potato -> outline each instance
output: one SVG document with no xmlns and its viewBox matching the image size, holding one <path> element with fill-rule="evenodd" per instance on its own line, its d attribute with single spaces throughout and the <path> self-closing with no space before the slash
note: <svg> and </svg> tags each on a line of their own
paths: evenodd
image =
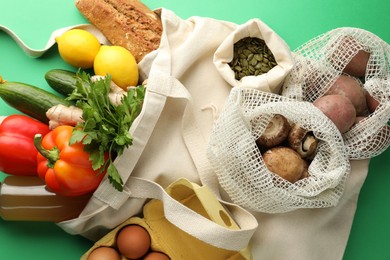
<svg viewBox="0 0 390 260">
<path fill-rule="evenodd" d="M 340 75 L 325 94 L 326 95 L 342 95 L 346 97 L 351 101 L 355 108 L 356 112 L 358 116 L 367 114 L 367 105 L 366 100 L 365 91 L 362 85 L 359 80 L 353 77 L 345 75 Z"/>
<path fill-rule="evenodd" d="M 367 90 L 365 94 L 366 98 L 366 101 L 369 112 L 372 113 L 376 110 L 379 105 L 380 104 L 378 100 L 377 101 L 374 97 L 373 98 Z"/>
<path fill-rule="evenodd" d="M 344 36 L 334 52 L 331 57 L 331 61 L 335 66 L 340 61 L 345 59 L 346 56 L 351 60 L 347 63 L 342 71 L 347 74 L 359 78 L 365 77 L 368 62 L 370 57 L 370 53 L 364 50 L 362 45 L 354 38 L 351 36 Z M 351 52 L 353 56 L 351 58 Z"/>
<path fill-rule="evenodd" d="M 364 77 L 366 73 L 366 69 L 370 55 L 371 54 L 367 52 L 360 49 L 357 53 L 346 66 L 343 71 L 343 72 L 348 74 L 359 78 Z"/>
<path fill-rule="evenodd" d="M 356 116 L 356 111 L 352 103 L 349 99 L 342 95 L 325 95 L 313 101 L 313 105 L 319 109 L 333 122 L 341 133 L 345 133 L 352 127 L 355 122 Z"/>
<path fill-rule="evenodd" d="M 358 123 L 366 118 L 365 116 L 357 116 L 355 120 L 355 124 L 359 124 Z"/>
</svg>

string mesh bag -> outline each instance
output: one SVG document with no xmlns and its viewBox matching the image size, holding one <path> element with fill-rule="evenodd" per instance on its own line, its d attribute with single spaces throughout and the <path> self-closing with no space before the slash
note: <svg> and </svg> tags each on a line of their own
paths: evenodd
<svg viewBox="0 0 390 260">
<path fill-rule="evenodd" d="M 349 159 L 367 159 L 377 156 L 387 149 L 390 144 L 390 128 L 388 124 L 390 116 L 390 45 L 371 32 L 358 28 L 342 27 L 329 31 L 314 38 L 305 43 L 294 51 L 295 66 L 287 77 L 281 91 L 281 95 L 298 100 L 313 102 L 320 97 L 329 93 L 340 78 L 352 77 L 361 85 L 363 98 L 355 99 L 356 117 L 355 123 L 349 130 L 342 134 L 347 151 Z"/>
<path fill-rule="evenodd" d="M 251 88 L 235 87 L 231 92 L 220 114 L 215 123 L 210 137 L 207 155 L 213 167 L 221 186 L 233 202 L 253 211 L 269 213 L 281 213 L 303 208 L 321 208 L 335 206 L 343 193 L 346 178 L 350 171 L 350 166 L 341 134 L 330 120 L 318 109 L 309 102 L 295 100 L 272 93 L 262 91 Z M 308 167 L 308 176 L 292 183 L 269 170 L 265 163 L 256 141 L 262 134 L 275 114 L 283 115 L 292 124 L 297 124 L 308 131 L 312 131 L 315 137 L 319 140 L 315 155 Z"/>
</svg>

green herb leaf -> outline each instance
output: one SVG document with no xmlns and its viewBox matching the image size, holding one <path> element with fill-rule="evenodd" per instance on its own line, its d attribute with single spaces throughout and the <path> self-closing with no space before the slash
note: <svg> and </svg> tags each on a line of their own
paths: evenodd
<svg viewBox="0 0 390 260">
<path fill-rule="evenodd" d="M 76 86 L 75 90 L 67 99 L 76 101 L 76 105 L 83 110 L 82 117 L 84 121 L 76 126 L 71 138 L 71 143 L 79 142 L 83 143 L 91 161 L 94 170 L 99 169 L 103 172 L 106 171 L 111 184 L 119 191 L 123 191 L 123 182 L 118 171 L 113 163 L 113 159 L 117 156 L 122 155 L 125 149 L 132 144 L 133 140 L 129 130 L 133 122 L 141 111 L 145 93 L 145 87 L 141 85 L 135 88 L 129 88 L 126 95 L 122 96 L 120 105 L 114 105 L 110 102 L 109 97 L 111 79 L 110 74 L 104 78 L 92 81 L 90 76 L 84 72 L 78 72 Z"/>
<path fill-rule="evenodd" d="M 116 167 L 111 163 L 108 167 L 107 171 L 109 180 L 110 182 L 117 190 L 122 191 L 123 191 L 123 182 Z"/>
<path fill-rule="evenodd" d="M 72 133 L 72 135 L 70 139 L 69 144 L 71 145 L 75 143 L 82 142 L 85 137 L 86 133 L 85 135 L 84 131 L 77 129 L 75 129 Z"/>
<path fill-rule="evenodd" d="M 101 169 L 104 166 L 105 162 L 105 152 L 99 149 L 95 149 L 91 151 L 90 152 L 90 157 L 89 157 L 92 162 L 92 168 L 95 170 Z"/>
</svg>

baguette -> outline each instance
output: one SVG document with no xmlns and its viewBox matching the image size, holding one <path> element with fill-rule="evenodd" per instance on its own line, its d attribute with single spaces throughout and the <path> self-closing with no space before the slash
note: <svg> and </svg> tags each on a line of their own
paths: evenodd
<svg viewBox="0 0 390 260">
<path fill-rule="evenodd" d="M 109 40 L 111 44 L 124 47 L 132 53 L 138 63 L 145 55 L 159 47 L 162 30 L 161 20 L 159 16 L 138 0 L 76 0 L 75 5 L 82 15 L 92 24 L 101 31 L 104 36 Z"/>
</svg>

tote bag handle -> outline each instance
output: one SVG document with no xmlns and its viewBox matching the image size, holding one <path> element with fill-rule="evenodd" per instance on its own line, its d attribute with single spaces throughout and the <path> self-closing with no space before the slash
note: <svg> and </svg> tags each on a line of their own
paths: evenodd
<svg viewBox="0 0 390 260">
<path fill-rule="evenodd" d="M 105 37 L 96 27 L 90 24 L 82 24 L 61 28 L 53 31 L 46 44 L 44 48 L 38 49 L 32 48 L 27 45 L 16 33 L 9 28 L 0 24 L 0 31 L 3 31 L 9 35 L 29 57 L 37 58 L 41 56 L 46 52 L 53 46 L 56 44 L 55 38 L 61 35 L 65 32 L 71 29 L 82 29 L 91 32 L 99 41 L 102 44 L 110 45 L 109 41 Z"/>
</svg>

